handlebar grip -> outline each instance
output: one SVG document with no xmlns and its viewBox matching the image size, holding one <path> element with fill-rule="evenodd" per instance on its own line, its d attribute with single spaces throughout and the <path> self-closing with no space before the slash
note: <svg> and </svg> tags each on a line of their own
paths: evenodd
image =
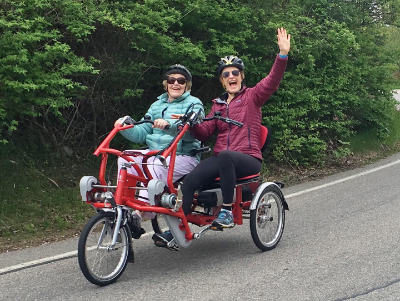
<svg viewBox="0 0 400 301">
<path fill-rule="evenodd" d="M 123 127 L 124 124 L 128 125 L 132 125 L 135 124 L 135 120 L 133 119 L 128 115 L 123 117 L 122 117 L 118 119 L 118 120 Z"/>
<path fill-rule="evenodd" d="M 131 116 L 126 116 L 123 122 L 123 124 L 131 125 L 135 123 L 135 120 L 130 117 Z"/>
<path fill-rule="evenodd" d="M 211 151 L 211 148 L 209 146 L 203 147 L 196 149 L 189 150 L 191 151 L 189 152 L 191 156 L 194 156 L 200 153 L 208 152 Z"/>
</svg>

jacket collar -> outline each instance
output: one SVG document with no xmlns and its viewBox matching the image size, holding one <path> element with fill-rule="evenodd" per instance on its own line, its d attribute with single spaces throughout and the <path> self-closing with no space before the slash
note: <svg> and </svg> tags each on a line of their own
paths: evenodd
<svg viewBox="0 0 400 301">
<path fill-rule="evenodd" d="M 177 98 L 172 102 L 179 102 L 183 100 L 189 96 L 190 94 L 190 90 L 189 90 L 185 92 L 179 97 Z M 166 92 L 161 95 L 157 97 L 157 99 L 163 102 L 168 102 L 168 93 Z"/>
</svg>

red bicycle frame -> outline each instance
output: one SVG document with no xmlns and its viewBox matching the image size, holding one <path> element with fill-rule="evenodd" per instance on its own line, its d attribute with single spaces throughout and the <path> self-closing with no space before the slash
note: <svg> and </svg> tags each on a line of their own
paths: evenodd
<svg viewBox="0 0 400 301">
<path fill-rule="evenodd" d="M 133 163 L 132 166 L 139 175 L 128 174 L 126 169 L 122 168 L 119 174 L 114 198 L 117 205 L 130 207 L 130 208 L 144 212 L 152 212 L 170 215 L 181 219 L 182 223 L 180 228 L 186 232 L 185 236 L 187 240 L 193 239 L 193 234 L 190 230 L 187 219 L 184 214 L 182 208 L 177 211 L 159 206 L 154 206 L 135 198 L 135 188 L 138 188 L 136 183 L 141 182 L 146 186 L 152 178 L 151 174 L 148 169 L 147 165 L 143 165 L 144 174 L 135 162 L 129 157 L 133 154 L 115 149 L 109 147 L 111 141 L 119 131 L 128 129 L 133 127 L 133 125 L 124 126 L 116 125 L 112 131 L 107 136 L 97 149 L 95 150 L 94 155 L 98 156 L 101 154 L 101 161 L 99 175 L 100 184 L 106 188 L 105 173 L 109 153 Z M 177 145 L 189 128 L 189 124 L 185 123 L 182 127 L 170 145 L 164 151 L 154 150 L 139 155 L 144 155 L 144 159 L 143 163 L 146 163 L 148 157 L 157 155 L 163 163 L 166 159 L 170 156 L 169 166 L 168 167 L 167 188 L 168 192 L 177 195 L 177 190 L 173 182 L 173 174 L 177 149 Z M 112 206 L 108 203 L 106 203 L 87 201 L 96 208 L 108 208 Z"/>
<path fill-rule="evenodd" d="M 147 163 L 148 158 L 152 156 L 157 156 L 166 167 L 166 159 L 170 156 L 168 168 L 167 184 L 166 189 L 168 193 L 178 195 L 177 187 L 173 184 L 173 174 L 178 143 L 189 129 L 190 125 L 187 121 L 180 128 L 177 135 L 166 149 L 162 150 L 153 150 L 144 154 L 140 152 L 130 151 L 121 151 L 116 149 L 110 148 L 110 143 L 115 136 L 119 131 L 129 129 L 135 125 L 116 125 L 112 131 L 107 136 L 93 154 L 97 156 L 101 155 L 101 160 L 99 176 L 100 185 L 104 191 L 108 187 L 105 180 L 105 173 L 109 153 L 110 154 L 120 157 L 131 163 L 131 166 L 136 169 L 137 175 L 127 173 L 127 168 L 121 168 L 119 174 L 114 197 L 116 205 L 129 207 L 142 212 L 153 212 L 173 216 L 181 220 L 179 228 L 185 232 L 185 237 L 188 241 L 193 239 L 193 234 L 189 227 L 189 223 L 201 226 L 210 225 L 218 213 L 217 209 L 212 215 L 192 213 L 185 217 L 181 206 L 176 212 L 172 209 L 150 204 L 136 198 L 136 190 L 142 188 L 137 186 L 139 182 L 147 186 L 152 177 L 146 164 L 142 164 L 142 170 L 134 161 L 130 156 L 144 156 L 142 163 Z M 259 184 L 258 178 L 259 174 L 255 175 L 239 179 L 239 183 L 235 187 L 236 198 L 233 204 L 233 214 L 235 224 L 239 225 L 243 224 L 243 214 L 242 209 L 247 210 L 252 202 L 242 200 L 242 191 L 243 185 L 248 185 L 253 192 Z M 98 209 L 111 207 L 111 203 L 86 201 Z M 196 199 L 193 200 L 193 210 L 197 204 Z"/>
</svg>

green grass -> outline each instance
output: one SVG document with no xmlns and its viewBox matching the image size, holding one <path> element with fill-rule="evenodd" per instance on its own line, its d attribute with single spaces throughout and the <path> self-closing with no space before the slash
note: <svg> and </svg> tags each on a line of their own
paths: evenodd
<svg viewBox="0 0 400 301">
<path fill-rule="evenodd" d="M 86 220 L 93 214 L 93 210 L 80 199 L 78 183 L 83 171 L 86 175 L 90 167 L 86 165 L 69 162 L 59 163 L 55 159 L 52 163 L 42 154 L 35 154 L 35 160 L 32 154 L 20 153 L 11 146 L 1 146 L 0 153 L 1 157 L 0 166 L 0 251 L 22 242 L 28 244 L 40 240 L 51 240 L 58 236 L 78 231 Z"/>
<path fill-rule="evenodd" d="M 379 136 L 376 130 L 367 130 L 360 133 L 350 139 L 350 147 L 352 152 L 360 154 L 373 151 L 380 151 L 383 149 L 390 152 L 390 149 L 397 150 L 397 145 L 400 141 L 400 112 L 396 111 L 393 116 L 393 122 L 388 129 L 389 136 L 383 140 L 379 138 Z"/>
<path fill-rule="evenodd" d="M 393 122 L 389 130 L 390 135 L 389 136 L 385 141 L 386 144 L 391 145 L 391 146 L 396 144 L 399 143 L 400 139 L 400 111 L 397 111 L 394 113 Z"/>
</svg>

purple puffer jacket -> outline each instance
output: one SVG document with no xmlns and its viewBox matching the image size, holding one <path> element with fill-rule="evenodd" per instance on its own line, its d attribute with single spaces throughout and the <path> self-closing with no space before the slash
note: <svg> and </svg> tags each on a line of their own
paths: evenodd
<svg viewBox="0 0 400 301">
<path fill-rule="evenodd" d="M 244 125 L 240 127 L 217 120 L 204 121 L 200 124 L 194 126 L 191 131 L 194 136 L 201 141 L 205 141 L 217 130 L 217 137 L 214 149 L 215 155 L 224 150 L 238 151 L 255 157 L 262 160 L 260 140 L 260 130 L 262 113 L 260 108 L 278 88 L 287 64 L 287 58 L 280 58 L 278 54 L 268 76 L 263 79 L 255 86 L 251 88 L 243 87 L 242 89 L 228 105 L 225 100 L 218 98 L 213 100 L 213 105 L 210 112 L 206 117 L 212 117 L 216 111 L 221 112 L 221 116 L 229 118 L 243 123 Z"/>
</svg>

